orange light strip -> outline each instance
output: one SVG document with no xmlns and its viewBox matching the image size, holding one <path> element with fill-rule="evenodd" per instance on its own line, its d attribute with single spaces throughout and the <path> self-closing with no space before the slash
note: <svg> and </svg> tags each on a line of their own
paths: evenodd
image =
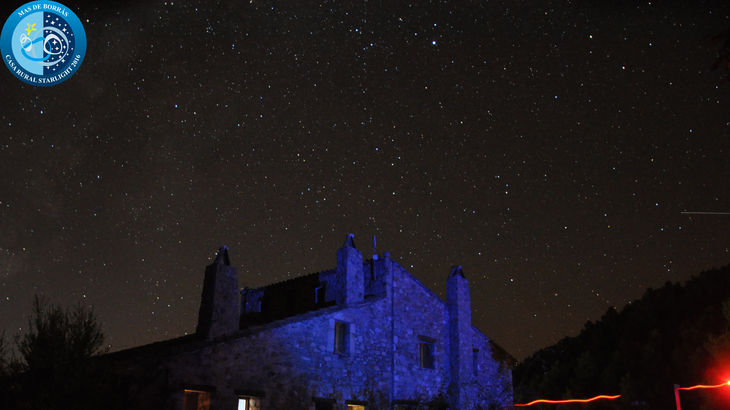
<svg viewBox="0 0 730 410">
<path fill-rule="evenodd" d="M 577 399 L 555 400 L 541 399 L 535 400 L 525 404 L 514 404 L 515 407 L 524 407 L 529 406 L 540 403 L 549 403 L 553 404 L 572 403 L 586 403 L 602 399 L 616 399 L 622 396 L 620 395 L 600 395 L 587 399 Z"/>
<path fill-rule="evenodd" d="M 687 387 L 681 387 L 677 390 L 686 390 L 703 389 L 714 388 L 718 388 L 730 385 L 730 381 L 724 383 L 716 385 L 698 385 Z"/>
</svg>

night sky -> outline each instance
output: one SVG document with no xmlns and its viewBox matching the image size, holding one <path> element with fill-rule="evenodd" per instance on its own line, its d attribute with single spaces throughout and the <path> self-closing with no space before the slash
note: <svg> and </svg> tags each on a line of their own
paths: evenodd
<svg viewBox="0 0 730 410">
<path fill-rule="evenodd" d="M 371 254 L 372 235 L 377 235 L 378 253 L 387 252 L 442 297 L 450 265 L 461 264 L 470 283 L 474 324 L 518 359 L 579 331 L 587 320 L 597 320 L 611 306 L 620 307 L 668 281 L 684 281 L 700 271 L 730 263 L 730 215 L 688 215 L 681 212 L 730 212 L 730 84 L 727 67 L 711 70 L 721 44 L 709 38 L 730 27 L 730 1 L 504 1 L 455 2 L 353 1 L 170 1 L 64 2 L 82 19 L 89 40 L 81 69 L 63 84 L 45 88 L 28 86 L 0 68 L 0 326 L 9 336 L 26 327 L 34 293 L 66 306 L 80 302 L 94 307 L 113 351 L 182 335 L 195 330 L 204 270 L 220 245 L 227 244 L 242 286 L 256 287 L 336 266 L 336 251 L 350 231 L 365 255 Z M 22 2 L 2 5 L 2 21 Z"/>
</svg>

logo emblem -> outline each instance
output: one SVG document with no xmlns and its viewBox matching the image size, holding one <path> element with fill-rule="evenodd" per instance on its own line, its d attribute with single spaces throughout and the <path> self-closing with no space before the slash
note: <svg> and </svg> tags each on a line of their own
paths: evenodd
<svg viewBox="0 0 730 410">
<path fill-rule="evenodd" d="M 58 84 L 66 80 L 78 70 L 84 57 L 86 49 L 86 35 L 80 20 L 72 11 L 62 4 L 56 2 L 42 0 L 27 3 L 17 9 L 6 21 L 0 35 L 0 49 L 4 63 L 17 78 L 26 83 L 37 86 L 49 86 Z"/>
</svg>

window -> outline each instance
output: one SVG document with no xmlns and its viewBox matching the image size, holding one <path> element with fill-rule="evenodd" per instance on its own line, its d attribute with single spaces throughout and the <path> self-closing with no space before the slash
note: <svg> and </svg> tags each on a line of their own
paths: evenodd
<svg viewBox="0 0 730 410">
<path fill-rule="evenodd" d="M 261 402 L 260 398 L 252 396 L 239 396 L 238 403 L 238 410 L 261 410 Z"/>
<path fill-rule="evenodd" d="M 313 398 L 313 400 L 315 404 L 315 410 L 333 410 L 335 401 L 331 399 Z"/>
<path fill-rule="evenodd" d="M 348 350 L 349 348 L 348 344 L 349 334 L 349 327 L 347 323 L 336 321 L 334 331 L 334 351 L 335 353 L 344 355 L 348 354 Z"/>
<path fill-rule="evenodd" d="M 325 289 L 324 285 L 321 285 L 315 288 L 315 304 L 319 304 L 324 303 L 325 299 Z"/>
<path fill-rule="evenodd" d="M 433 339 L 421 336 L 419 338 L 419 363 L 421 368 L 434 369 L 434 344 L 435 340 Z"/>
<path fill-rule="evenodd" d="M 353 400 L 349 400 L 345 402 L 346 406 L 346 410 L 366 410 L 367 408 L 367 402 Z"/>
<path fill-rule="evenodd" d="M 192 390 L 186 389 L 184 391 L 184 395 L 183 410 L 210 410 L 210 393 L 205 391 L 196 390 Z"/>
<path fill-rule="evenodd" d="M 394 403 L 394 410 L 415 410 L 419 408 L 419 403 L 418 401 L 410 400 L 394 400 L 393 405 Z"/>
<path fill-rule="evenodd" d="M 479 354 L 478 356 L 479 350 L 477 349 L 473 349 L 472 356 L 473 372 L 474 376 L 478 376 L 479 366 Z"/>
</svg>

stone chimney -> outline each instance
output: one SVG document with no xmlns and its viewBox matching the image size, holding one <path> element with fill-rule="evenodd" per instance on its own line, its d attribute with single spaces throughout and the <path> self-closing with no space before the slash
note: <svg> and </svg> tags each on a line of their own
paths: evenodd
<svg viewBox="0 0 730 410">
<path fill-rule="evenodd" d="M 469 285 L 460 266 L 454 266 L 451 271 L 447 280 L 448 333 L 449 337 L 449 363 L 450 373 L 449 394 L 452 408 L 464 408 L 464 387 L 472 378 L 471 364 L 473 347 L 472 343 L 471 312 Z"/>
<path fill-rule="evenodd" d="M 230 265 L 227 246 L 223 246 L 219 250 L 213 263 L 206 267 L 197 328 L 196 333 L 208 339 L 213 339 L 219 336 L 237 331 L 240 317 L 240 298 L 238 286 L 238 278 L 236 269 Z"/>
<path fill-rule="evenodd" d="M 350 233 L 347 237 L 344 245 L 338 250 L 337 256 L 336 280 L 338 289 L 336 300 L 337 304 L 349 304 L 361 302 L 364 298 L 364 287 L 363 264 L 362 252 L 355 248 L 354 239 L 354 234 Z"/>
</svg>

